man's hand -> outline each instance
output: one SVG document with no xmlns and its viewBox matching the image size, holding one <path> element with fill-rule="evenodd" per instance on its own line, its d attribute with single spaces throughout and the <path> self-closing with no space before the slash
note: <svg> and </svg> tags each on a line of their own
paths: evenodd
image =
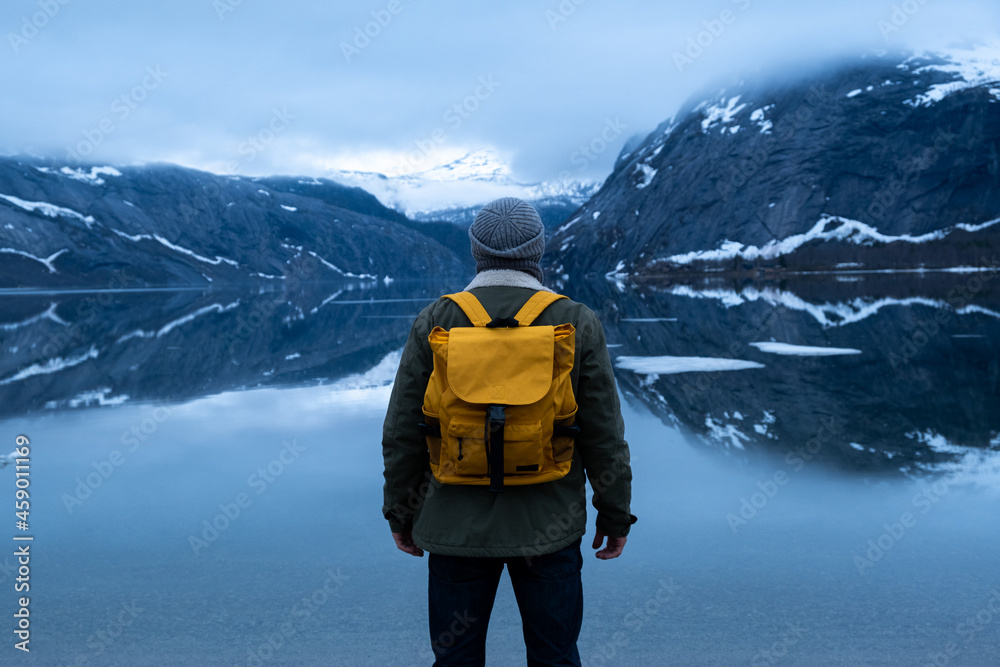
<svg viewBox="0 0 1000 667">
<path fill-rule="evenodd" d="M 412 531 L 408 530 L 401 533 L 392 532 L 392 536 L 398 549 L 416 557 L 423 557 L 424 551 L 415 544 L 412 537 Z"/>
<path fill-rule="evenodd" d="M 613 559 L 619 557 L 623 551 L 628 537 L 608 537 L 603 533 L 597 530 L 592 546 L 593 550 L 601 548 L 606 537 L 607 539 L 607 546 L 596 553 L 596 557 L 603 560 Z"/>
</svg>

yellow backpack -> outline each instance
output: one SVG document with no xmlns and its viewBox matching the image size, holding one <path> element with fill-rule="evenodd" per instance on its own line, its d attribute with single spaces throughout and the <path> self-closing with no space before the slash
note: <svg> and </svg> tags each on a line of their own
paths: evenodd
<svg viewBox="0 0 1000 667">
<path fill-rule="evenodd" d="M 577 428 L 574 423 L 577 406 L 570 378 L 575 352 L 575 328 L 570 323 L 553 326 L 529 326 L 550 303 L 566 297 L 541 290 L 531 297 L 512 319 L 493 319 L 471 292 L 444 295 L 461 307 L 472 323 L 473 327 L 434 328 L 428 337 L 433 354 L 433 370 L 426 389 L 423 407 L 425 422 L 421 427 L 426 437 L 432 473 L 441 484 L 488 485 L 492 491 L 501 492 L 504 485 L 536 484 L 561 478 L 570 471 Z"/>
</svg>

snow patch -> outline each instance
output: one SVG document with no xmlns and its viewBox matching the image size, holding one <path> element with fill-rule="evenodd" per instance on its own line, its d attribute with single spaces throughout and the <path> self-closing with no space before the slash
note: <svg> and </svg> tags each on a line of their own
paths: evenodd
<svg viewBox="0 0 1000 667">
<path fill-rule="evenodd" d="M 714 105 L 707 106 L 704 111 L 705 117 L 702 121 L 702 128 L 703 132 L 707 132 L 716 125 L 721 124 L 725 125 L 734 121 L 736 115 L 746 107 L 746 103 L 739 105 L 740 96 L 738 95 L 726 101 L 723 97 L 720 103 L 725 103 L 725 106 Z M 731 128 L 722 128 L 722 132 L 724 133 Z"/>
<path fill-rule="evenodd" d="M 312 251 L 308 251 L 312 256 L 320 261 L 325 266 L 345 277 L 364 279 L 373 280 L 377 280 L 376 276 L 368 274 L 356 274 L 344 271 L 316 253 Z"/>
<path fill-rule="evenodd" d="M 0 194 L 0 198 L 4 199 L 17 206 L 30 212 L 38 212 L 48 217 L 64 217 L 81 220 L 85 223 L 89 230 L 95 221 L 92 216 L 85 216 L 71 209 L 57 206 L 46 202 L 34 202 L 28 201 L 9 195 Z"/>
<path fill-rule="evenodd" d="M 88 172 L 81 169 L 73 169 L 65 166 L 57 171 L 53 169 L 45 167 L 36 167 L 37 170 L 44 173 L 56 174 L 60 174 L 72 179 L 86 183 L 95 186 L 103 185 L 106 181 L 101 176 L 108 176 L 119 177 L 123 174 L 113 167 L 105 166 L 92 167 Z"/>
<path fill-rule="evenodd" d="M 950 52 L 927 54 L 943 59 L 943 64 L 928 65 L 911 70 L 912 74 L 918 75 L 930 72 L 939 72 L 953 75 L 954 81 L 933 85 L 923 93 L 903 103 L 914 108 L 922 106 L 928 107 L 957 92 L 1000 82 L 1000 44 L 994 43 L 969 49 L 955 50 Z M 907 70 L 912 62 L 925 56 L 916 56 L 905 61 L 900 67 Z M 1000 91 L 991 87 L 990 92 L 995 98 L 1000 99 Z"/>
<path fill-rule="evenodd" d="M 134 241 L 149 240 L 154 240 L 158 242 L 172 250 L 188 255 L 197 260 L 214 265 L 218 265 L 224 262 L 238 268 L 239 266 L 238 262 L 230 259 L 217 256 L 213 259 L 208 258 L 182 246 L 173 243 L 158 234 L 143 234 L 131 235 L 116 229 L 111 229 L 114 233 L 123 238 Z"/>
<path fill-rule="evenodd" d="M 816 240 L 827 241 L 835 240 L 849 242 L 859 245 L 868 245 L 897 242 L 922 243 L 943 239 L 956 229 L 975 232 L 1000 223 L 999 219 L 976 225 L 962 224 L 917 236 L 907 234 L 895 236 L 883 234 L 873 227 L 862 222 L 837 216 L 824 215 L 809 231 L 770 241 L 761 247 L 745 245 L 739 242 L 724 240 L 716 250 L 694 251 L 659 259 L 653 262 L 669 262 L 675 264 L 689 264 L 696 261 L 724 261 L 739 258 L 750 261 L 758 259 L 771 259 L 791 253 L 806 244 Z"/>
<path fill-rule="evenodd" d="M 760 129 L 760 134 L 764 134 L 767 135 L 772 134 L 773 122 L 767 119 L 766 118 L 766 113 L 775 107 L 774 103 L 757 109 L 751 113 L 750 120 L 756 124 Z"/>
<path fill-rule="evenodd" d="M 50 273 L 56 273 L 57 271 L 52 262 L 62 254 L 68 252 L 68 249 L 62 249 L 45 258 L 42 258 L 27 252 L 11 248 L 0 248 L 0 253 L 15 254 L 23 256 L 41 263 L 46 266 Z"/>
<path fill-rule="evenodd" d="M 636 189 L 643 189 L 649 185 L 658 171 L 645 163 L 638 163 L 636 167 L 634 175 L 638 175 L 641 173 L 640 181 L 635 185 Z"/>
<path fill-rule="evenodd" d="M 744 434 L 733 424 L 723 424 L 715 420 L 710 416 L 706 416 L 705 426 L 709 429 L 708 437 L 729 447 L 741 450 L 745 450 L 744 442 L 751 442 L 750 438 Z"/>
</svg>

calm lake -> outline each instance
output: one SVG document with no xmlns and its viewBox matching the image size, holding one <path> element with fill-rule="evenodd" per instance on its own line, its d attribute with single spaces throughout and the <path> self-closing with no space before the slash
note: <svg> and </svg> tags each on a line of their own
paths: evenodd
<svg viewBox="0 0 1000 667">
<path fill-rule="evenodd" d="M 600 315 L 616 365 L 634 468 L 633 512 L 639 517 L 620 560 L 598 562 L 584 537 L 585 621 L 579 647 L 587 665 L 996 665 L 1000 642 L 1000 283 L 996 275 L 970 274 L 816 276 L 767 284 L 708 283 L 621 285 L 605 281 L 563 289 Z M 433 659 L 426 634 L 426 562 L 396 551 L 381 513 L 381 423 L 400 351 L 415 313 L 438 295 L 462 286 L 403 282 L 313 286 L 301 293 L 184 290 L 0 295 L 0 455 L 12 451 L 18 434 L 30 438 L 30 531 L 16 529 L 14 465 L 0 468 L 0 506 L 9 508 L 0 559 L 0 610 L 18 609 L 16 535 L 30 534 L 30 655 L 17 650 L 10 629 L 0 649 L 2 664 L 77 665 L 429 665 Z M 488 665 L 524 665 L 520 623 L 510 586 L 502 582 L 490 628 Z"/>
</svg>

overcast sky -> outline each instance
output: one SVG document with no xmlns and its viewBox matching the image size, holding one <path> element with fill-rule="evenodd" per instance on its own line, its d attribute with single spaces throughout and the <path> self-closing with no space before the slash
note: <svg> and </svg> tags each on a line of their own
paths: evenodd
<svg viewBox="0 0 1000 667">
<path fill-rule="evenodd" d="M 478 2 L 447 0 L 273 1 L 259 0 L 4 0 L 0 8 L 0 115 L 0 154 L 26 153 L 112 164 L 167 161 L 223 173 L 324 175 L 331 169 L 365 169 L 393 173 L 419 171 L 480 148 L 492 148 L 510 161 L 516 176 L 525 179 L 553 179 L 564 173 L 603 179 L 625 139 L 646 133 L 675 112 L 686 97 L 707 84 L 747 67 L 776 72 L 865 51 L 934 47 L 953 40 L 992 40 L 1000 27 L 1000 2 L 949 0 L 719 0 L 704 2 L 573 0 Z M 576 152 L 602 135 L 611 145 L 599 155 Z"/>
</svg>

